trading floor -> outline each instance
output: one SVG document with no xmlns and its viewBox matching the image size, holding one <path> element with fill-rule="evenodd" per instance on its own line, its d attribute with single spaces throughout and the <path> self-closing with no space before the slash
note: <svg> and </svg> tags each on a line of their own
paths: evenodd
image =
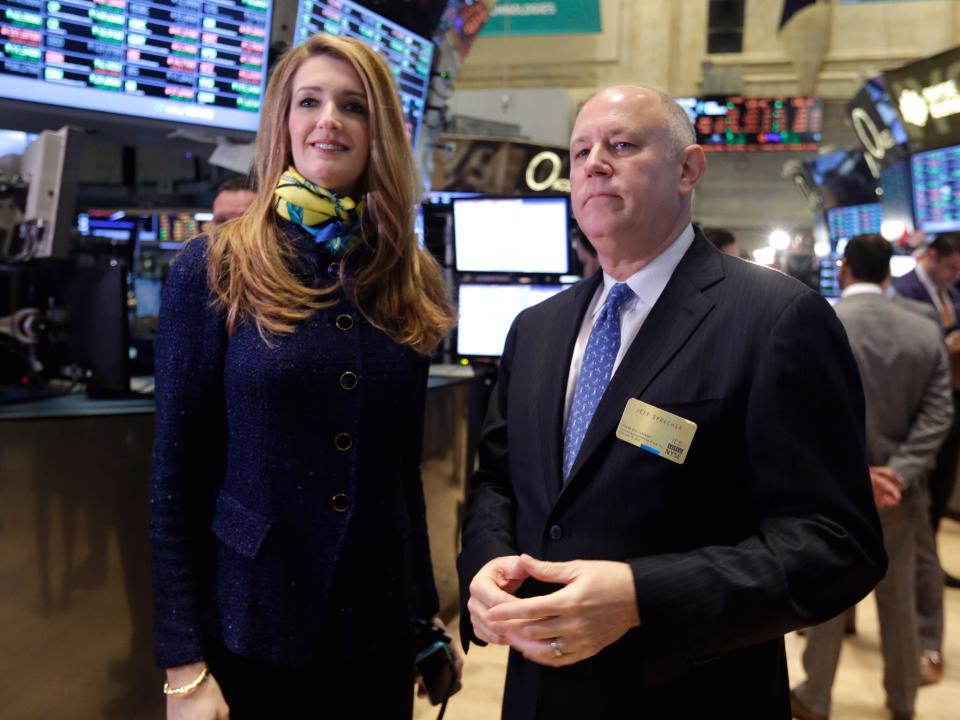
<svg viewBox="0 0 960 720">
<path fill-rule="evenodd" d="M 889 716 L 883 706 L 883 694 L 881 682 L 882 665 L 875 605 L 871 595 L 857 607 L 857 635 L 845 640 L 833 693 L 831 720 L 886 720 Z M 487 720 L 499 716 L 507 653 L 505 648 L 489 646 L 485 648 L 472 648 L 465 665 L 463 690 L 450 701 L 444 720 Z M 960 624 L 960 589 L 947 589 L 945 595 L 946 630 L 944 640 L 945 669 L 942 681 L 937 685 L 921 688 L 918 694 L 917 715 L 925 720 L 955 720 L 958 715 L 957 705 L 960 700 L 960 634 L 955 630 Z M 939 547 L 944 565 L 954 574 L 960 569 L 960 523 L 945 519 L 939 534 Z M 792 685 L 803 676 L 801 661 L 804 639 L 795 632 L 785 638 Z M 428 720 L 436 717 L 437 710 L 425 701 L 418 701 L 415 707 L 414 720 Z"/>
</svg>

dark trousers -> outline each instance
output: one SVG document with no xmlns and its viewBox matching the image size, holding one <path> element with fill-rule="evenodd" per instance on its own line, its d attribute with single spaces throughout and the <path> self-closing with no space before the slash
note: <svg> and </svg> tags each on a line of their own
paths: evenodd
<svg viewBox="0 0 960 720">
<path fill-rule="evenodd" d="M 339 720 L 343 718 L 375 718 L 379 720 L 411 720 L 413 707 L 414 673 L 412 645 L 407 641 L 358 657 L 346 657 L 340 653 L 327 653 L 305 668 L 287 668 L 264 664 L 237 656 L 221 646 L 208 647 L 206 654 L 211 673 L 217 679 L 229 708 L 231 720 Z"/>
<path fill-rule="evenodd" d="M 931 524 L 935 535 L 937 531 L 941 520 L 946 512 L 954 487 L 958 463 L 960 456 L 960 390 L 954 388 L 953 392 L 954 406 L 954 420 L 938 454 L 935 465 L 930 475 L 929 485 L 931 502 L 930 507 Z"/>
</svg>

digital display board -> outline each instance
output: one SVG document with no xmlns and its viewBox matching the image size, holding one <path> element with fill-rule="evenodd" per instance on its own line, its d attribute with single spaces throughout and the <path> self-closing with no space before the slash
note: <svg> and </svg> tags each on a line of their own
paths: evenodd
<svg viewBox="0 0 960 720">
<path fill-rule="evenodd" d="M 927 233 L 934 233 L 960 230 L 960 145 L 915 154 L 911 160 L 912 167 L 914 212 L 917 228 Z"/>
<path fill-rule="evenodd" d="M 784 150 L 797 151 L 818 149 L 822 136 L 822 103 L 818 98 L 806 97 L 749 98 L 737 96 L 721 97 L 678 98 L 677 102 L 684 108 L 696 130 L 697 142 L 708 151 L 743 151 L 752 150 L 771 151 Z"/>
<path fill-rule="evenodd" d="M 429 40 L 408 30 L 351 0 L 299 0 L 297 23 L 295 33 L 295 44 L 299 45 L 312 35 L 320 32 L 328 34 L 355 38 L 370 46 L 380 54 L 391 68 L 400 98 L 408 136 L 412 146 L 416 148 L 427 101 L 434 47 Z"/>
<path fill-rule="evenodd" d="M 892 103 L 897 109 L 910 142 L 912 151 L 923 151 L 960 144 L 960 77 L 956 74 L 960 64 L 960 47 L 955 47 L 936 55 L 883 73 Z"/>
<path fill-rule="evenodd" d="M 837 253 L 842 254 L 847 241 L 854 236 L 866 233 L 880 233 L 882 218 L 882 209 L 879 203 L 833 208 L 828 210 L 827 215 L 830 240 L 836 249 Z"/>
<path fill-rule="evenodd" d="M 0 0 L 0 98 L 242 131 L 256 131 L 265 82 L 272 0 Z"/>
<path fill-rule="evenodd" d="M 907 158 L 883 168 L 880 173 L 880 185 L 882 189 L 881 201 L 883 218 L 883 223 L 889 223 L 896 227 L 902 226 L 903 230 L 909 233 L 914 230 L 914 222 L 912 202 L 912 190 L 910 168 L 910 162 Z"/>
</svg>

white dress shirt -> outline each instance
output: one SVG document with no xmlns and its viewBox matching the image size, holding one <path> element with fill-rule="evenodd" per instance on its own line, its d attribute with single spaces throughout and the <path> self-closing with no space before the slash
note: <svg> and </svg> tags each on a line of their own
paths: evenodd
<svg viewBox="0 0 960 720">
<path fill-rule="evenodd" d="M 675 241 L 647 265 L 624 281 L 633 290 L 635 297 L 624 302 L 620 309 L 620 329 L 621 341 L 619 350 L 614 362 L 611 377 L 615 374 L 622 360 L 649 313 L 659 298 L 678 264 L 694 240 L 693 226 L 689 223 Z M 618 282 L 604 271 L 603 280 L 587 308 L 576 342 L 569 370 L 564 409 L 564 429 L 566 424 L 589 337 L 595 323 L 603 307 L 610 289 Z"/>
<path fill-rule="evenodd" d="M 880 285 L 866 282 L 860 282 L 858 283 L 853 283 L 848 286 L 842 292 L 841 297 L 848 297 L 853 295 L 866 294 L 873 294 L 884 295 L 884 290 Z"/>
</svg>

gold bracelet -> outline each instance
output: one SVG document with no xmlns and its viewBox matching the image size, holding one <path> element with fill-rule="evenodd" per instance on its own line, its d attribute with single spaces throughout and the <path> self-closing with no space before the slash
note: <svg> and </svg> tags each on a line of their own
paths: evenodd
<svg viewBox="0 0 960 720">
<path fill-rule="evenodd" d="M 192 693 L 209 675 L 209 668 L 205 665 L 201 671 L 197 678 L 183 686 L 175 688 L 171 688 L 168 682 L 164 682 L 163 691 L 164 695 L 181 697 Z"/>
</svg>

